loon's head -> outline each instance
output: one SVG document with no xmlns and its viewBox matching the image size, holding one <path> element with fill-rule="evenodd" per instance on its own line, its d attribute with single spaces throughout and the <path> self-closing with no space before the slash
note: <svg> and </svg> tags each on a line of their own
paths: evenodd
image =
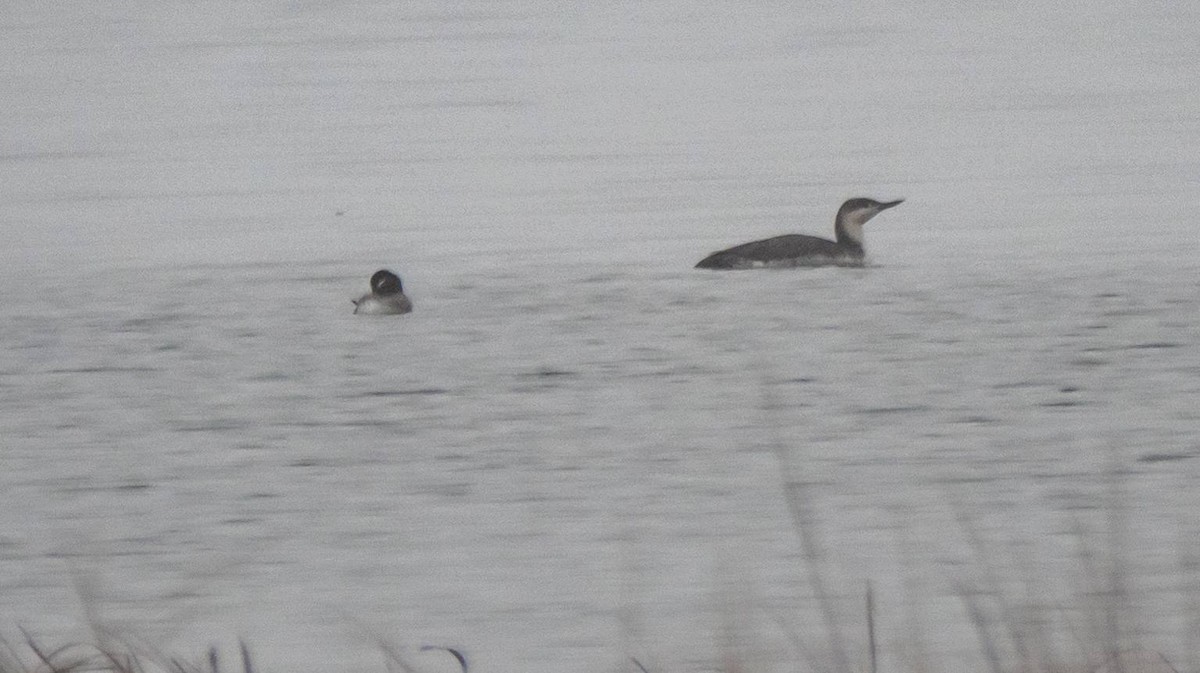
<svg viewBox="0 0 1200 673">
<path fill-rule="evenodd" d="M 835 225 L 838 240 L 841 241 L 845 238 L 859 247 L 863 247 L 863 239 L 862 226 L 876 215 L 884 210 L 897 206 L 904 201 L 903 199 L 887 202 L 881 202 L 866 198 L 853 198 L 844 202 L 837 213 Z"/>
<path fill-rule="evenodd" d="M 372 292 L 377 295 L 384 296 L 399 294 L 403 292 L 402 284 L 400 278 L 392 272 L 386 269 L 382 269 L 373 274 L 369 281 Z"/>
<path fill-rule="evenodd" d="M 887 202 L 880 202 L 867 198 L 853 198 L 844 202 L 837 213 L 837 221 L 860 226 L 882 211 L 896 206 L 903 202 L 903 199 Z"/>
</svg>

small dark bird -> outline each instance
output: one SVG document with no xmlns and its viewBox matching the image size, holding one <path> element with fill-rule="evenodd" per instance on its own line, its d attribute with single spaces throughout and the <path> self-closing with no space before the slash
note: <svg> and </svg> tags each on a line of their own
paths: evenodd
<svg viewBox="0 0 1200 673">
<path fill-rule="evenodd" d="M 352 300 L 355 306 L 354 313 L 369 315 L 396 315 L 410 313 L 413 309 L 413 305 L 410 299 L 404 294 L 400 278 L 391 271 L 384 269 L 376 272 L 369 280 L 371 292 L 356 300 Z"/>
</svg>

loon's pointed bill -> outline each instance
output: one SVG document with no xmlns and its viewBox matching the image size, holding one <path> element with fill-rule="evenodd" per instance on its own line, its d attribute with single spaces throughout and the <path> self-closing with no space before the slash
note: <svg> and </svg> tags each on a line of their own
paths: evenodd
<svg viewBox="0 0 1200 673">
<path fill-rule="evenodd" d="M 867 198 L 852 198 L 841 204 L 835 219 L 835 240 L 800 234 L 791 234 L 750 242 L 712 253 L 697 264 L 695 268 L 712 269 L 737 269 L 836 266 L 865 266 L 866 256 L 863 224 L 882 211 L 899 205 L 904 199 L 882 202 Z"/>
</svg>

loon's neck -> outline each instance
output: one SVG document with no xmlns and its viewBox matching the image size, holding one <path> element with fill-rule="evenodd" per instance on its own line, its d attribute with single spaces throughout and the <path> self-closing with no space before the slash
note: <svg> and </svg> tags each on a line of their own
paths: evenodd
<svg viewBox="0 0 1200 673">
<path fill-rule="evenodd" d="M 863 224 L 858 222 L 848 221 L 848 218 L 841 218 L 840 216 L 835 224 L 836 241 L 839 246 L 853 251 L 859 255 L 865 254 L 865 245 L 863 233 Z"/>
</svg>

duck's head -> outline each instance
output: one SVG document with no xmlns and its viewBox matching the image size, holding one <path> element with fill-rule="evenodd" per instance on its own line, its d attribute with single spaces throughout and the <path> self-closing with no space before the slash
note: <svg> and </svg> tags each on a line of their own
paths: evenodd
<svg viewBox="0 0 1200 673">
<path fill-rule="evenodd" d="M 373 274 L 370 280 L 370 286 L 371 290 L 374 294 L 383 296 L 399 294 L 403 292 L 401 280 L 397 275 L 387 269 L 382 269 Z"/>
</svg>

